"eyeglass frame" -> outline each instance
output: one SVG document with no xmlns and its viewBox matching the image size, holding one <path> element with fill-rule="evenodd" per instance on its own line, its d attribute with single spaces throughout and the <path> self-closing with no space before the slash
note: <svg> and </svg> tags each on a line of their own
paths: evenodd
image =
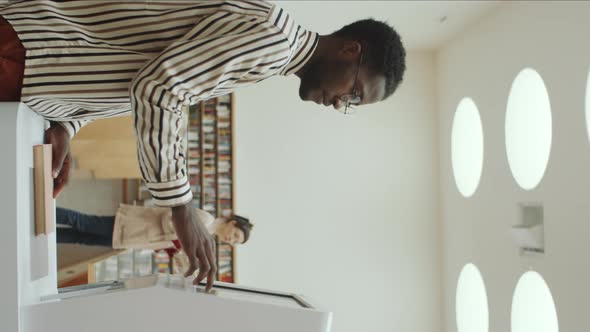
<svg viewBox="0 0 590 332">
<path fill-rule="evenodd" d="M 359 73 L 363 58 L 363 49 L 361 49 L 361 52 L 357 66 L 354 82 L 352 89 L 353 89 L 351 93 L 339 96 L 339 100 L 345 103 L 345 107 L 343 112 L 341 111 L 344 114 L 350 114 L 355 113 L 356 109 L 351 107 L 351 103 L 356 101 L 357 104 L 361 101 L 361 97 L 357 93 L 356 87 Z M 349 108 L 353 111 L 349 113 Z"/>
</svg>

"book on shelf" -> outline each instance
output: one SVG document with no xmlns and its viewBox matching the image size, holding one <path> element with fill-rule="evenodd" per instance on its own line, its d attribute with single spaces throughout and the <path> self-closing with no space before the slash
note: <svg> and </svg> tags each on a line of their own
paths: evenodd
<svg viewBox="0 0 590 332">
<path fill-rule="evenodd" d="M 230 139 L 222 138 L 220 139 L 219 139 L 217 143 L 218 147 L 218 149 L 221 148 L 227 148 L 227 149 L 231 148 L 231 141 Z"/>
<path fill-rule="evenodd" d="M 220 275 L 221 274 L 231 273 L 231 263 L 226 265 L 221 265 L 219 268 Z"/>
<path fill-rule="evenodd" d="M 231 127 L 227 127 L 229 128 L 218 128 L 218 139 L 221 140 L 230 140 L 231 142 Z"/>
<path fill-rule="evenodd" d="M 219 256 L 222 261 L 225 258 L 231 258 L 231 250 L 226 250 L 218 249 L 219 253 Z M 219 246 L 222 247 L 222 245 Z"/>
<path fill-rule="evenodd" d="M 220 250 L 219 248 L 221 254 L 231 254 L 232 248 L 232 246 L 228 244 L 224 243 L 223 243 L 219 246 Z"/>
<path fill-rule="evenodd" d="M 231 94 L 228 94 L 217 97 L 218 104 L 219 103 L 230 103 L 231 101 Z"/>
<path fill-rule="evenodd" d="M 188 132 L 188 136 L 187 137 L 189 141 L 198 141 L 200 138 L 200 133 L 198 131 L 190 130 L 189 128 Z"/>
<path fill-rule="evenodd" d="M 224 112 L 228 114 L 229 116 L 230 110 L 229 105 L 226 103 L 219 103 L 216 108 L 219 116 L 219 113 Z"/>
<path fill-rule="evenodd" d="M 219 281 L 224 282 L 231 283 L 235 282 L 233 280 L 233 275 L 231 274 L 224 275 L 226 274 L 219 276 Z"/>
<path fill-rule="evenodd" d="M 229 165 L 219 164 L 218 165 L 218 172 L 221 173 L 228 173 L 230 170 L 231 169 Z"/>
</svg>

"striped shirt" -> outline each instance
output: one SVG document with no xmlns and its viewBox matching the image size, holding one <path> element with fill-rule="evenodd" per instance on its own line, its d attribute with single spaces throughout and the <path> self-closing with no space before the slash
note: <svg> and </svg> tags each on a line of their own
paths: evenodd
<svg viewBox="0 0 590 332">
<path fill-rule="evenodd" d="M 258 1 L 82 1 L 57 2 L 33 0 L 8 4 L 0 8 L 0 13 L 14 28 L 27 51 L 21 101 L 47 119 L 61 124 L 72 137 L 85 125 L 95 119 L 132 114 L 137 137 L 138 157 L 141 173 L 158 205 L 175 206 L 189 202 L 192 198 L 186 168 L 182 113 L 184 106 L 228 93 L 239 87 L 247 86 L 275 75 L 289 75 L 300 69 L 310 58 L 317 45 L 318 35 L 299 26 L 288 13 L 274 4 Z"/>
</svg>

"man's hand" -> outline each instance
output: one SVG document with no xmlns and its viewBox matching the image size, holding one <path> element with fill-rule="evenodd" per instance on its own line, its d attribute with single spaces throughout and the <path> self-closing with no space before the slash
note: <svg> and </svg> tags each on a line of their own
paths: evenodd
<svg viewBox="0 0 590 332">
<path fill-rule="evenodd" d="M 69 143 L 70 139 L 68 134 L 62 126 L 56 123 L 52 122 L 50 128 L 45 131 L 45 144 L 52 144 L 52 173 L 54 180 L 54 185 L 53 198 L 56 198 L 64 188 L 68 182 L 71 162 L 70 146 Z"/>
<path fill-rule="evenodd" d="M 189 260 L 189 268 L 185 274 L 185 277 L 191 276 L 198 268 L 199 273 L 193 282 L 196 286 L 200 282 L 207 276 L 207 280 L 206 291 L 209 291 L 213 285 L 217 269 L 215 250 L 215 242 L 204 225 L 198 218 L 191 204 L 186 204 L 172 208 L 172 219 L 178 238 L 181 243 L 183 249 L 187 255 Z"/>
</svg>

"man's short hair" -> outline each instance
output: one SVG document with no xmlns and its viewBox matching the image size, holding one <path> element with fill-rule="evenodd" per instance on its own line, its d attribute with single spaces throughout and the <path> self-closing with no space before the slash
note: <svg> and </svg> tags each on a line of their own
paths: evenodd
<svg viewBox="0 0 590 332">
<path fill-rule="evenodd" d="M 351 39 L 358 41 L 363 46 L 363 62 L 375 73 L 384 75 L 386 84 L 384 99 L 392 95 L 402 81 L 406 67 L 405 62 L 406 53 L 399 34 L 390 26 L 386 23 L 372 19 L 366 19 L 357 21 L 343 27 L 332 34 L 334 35 Z"/>
</svg>

